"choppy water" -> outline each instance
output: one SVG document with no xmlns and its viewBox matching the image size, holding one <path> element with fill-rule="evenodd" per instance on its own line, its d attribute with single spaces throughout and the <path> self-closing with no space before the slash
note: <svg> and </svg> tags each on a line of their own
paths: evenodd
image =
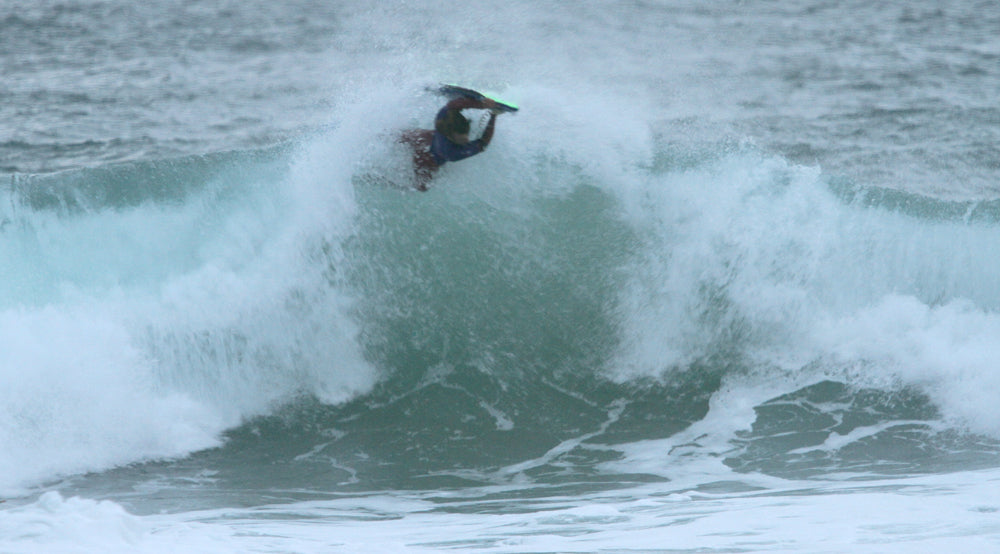
<svg viewBox="0 0 1000 554">
<path fill-rule="evenodd" d="M 995 3 L 511 2 L 435 6 L 409 3 L 265 2 L 43 0 L 0 5 L 0 197 L 0 551 L 90 552 L 631 551 L 989 551 L 998 548 L 1000 273 L 1000 8 Z M 428 125 L 441 100 L 424 89 L 440 80 L 491 89 L 523 107 L 516 116 L 502 115 L 489 152 L 443 169 L 427 194 L 407 190 L 408 156 L 392 138 L 400 128 Z"/>
</svg>

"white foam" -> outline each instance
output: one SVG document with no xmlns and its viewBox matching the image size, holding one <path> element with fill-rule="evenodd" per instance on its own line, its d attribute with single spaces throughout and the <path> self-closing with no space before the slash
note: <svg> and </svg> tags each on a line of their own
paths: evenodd
<svg viewBox="0 0 1000 554">
<path fill-rule="evenodd" d="M 328 269 L 342 263 L 339 242 L 353 230 L 352 166 L 309 153 L 323 140 L 341 143 L 356 138 L 335 133 L 304 148 L 284 180 L 242 178 L 242 169 L 224 175 L 177 204 L 149 203 L 125 209 L 58 214 L 25 212 L 14 240 L 24 241 L 20 259 L 10 260 L 23 273 L 38 273 L 38 292 L 0 306 L 0 470 L 0 491 L 10 492 L 55 476 L 98 470 L 135 461 L 177 456 L 218 444 L 219 432 L 298 394 L 308 393 L 330 403 L 343 401 L 372 386 L 376 375 L 359 353 L 349 299 Z M 33 237 L 46 239 L 39 251 L 28 248 Z"/>
<path fill-rule="evenodd" d="M 181 394 L 158 391 L 147 360 L 133 346 L 129 332 L 119 323 L 93 314 L 50 308 L 38 311 L 9 311 L 0 313 L 0 350 L 5 354 L 0 373 L 4 386 L 0 388 L 0 444 L 4 444 L 0 458 L 0 491 L 10 492 L 28 483 L 56 475 L 93 470 L 141 459 L 173 456 L 216 444 L 215 435 L 225 422 L 206 407 Z"/>
<path fill-rule="evenodd" d="M 430 552 L 463 547 L 481 552 L 581 552 L 668 549 L 672 551 L 736 550 L 750 552 L 800 551 L 877 552 L 992 551 L 997 547 L 1000 475 L 994 470 L 858 483 L 811 481 L 806 488 L 792 483 L 749 492 L 698 492 L 668 483 L 571 497 L 530 498 L 528 510 L 492 512 L 465 491 L 448 501 L 448 493 L 435 492 L 425 499 L 419 494 L 398 493 L 338 500 L 168 515 L 132 516 L 115 503 L 63 497 L 49 492 L 32 504 L 0 511 L 0 550 L 14 554 L 32 552 L 166 553 L 179 551 L 196 553 L 257 552 Z"/>
<path fill-rule="evenodd" d="M 1000 356 L 1000 316 L 981 309 L 966 300 L 957 300 L 941 306 L 931 307 L 910 296 L 889 295 L 880 302 L 846 317 L 826 321 L 817 334 L 821 350 L 841 364 L 848 365 L 860 360 L 884 373 L 867 377 L 882 386 L 886 379 L 897 379 L 918 387 L 932 398 L 952 423 L 1000 437 L 1000 411 L 993 393 L 1000 385 L 1000 377 L 996 370 L 996 363 Z"/>
<path fill-rule="evenodd" d="M 994 313 L 1000 304 L 1000 288 L 986 274 L 997 271 L 995 226 L 918 219 L 876 208 L 849 205 L 833 196 L 818 169 L 795 166 L 779 158 L 758 155 L 751 150 L 727 154 L 692 169 L 655 174 L 639 189 L 619 191 L 630 223 L 645 241 L 640 258 L 629 269 L 631 284 L 622 291 L 623 342 L 607 373 L 618 380 L 665 375 L 726 349 L 738 351 L 743 371 L 774 385 L 774 397 L 812 379 L 831 377 L 861 386 L 888 387 L 912 384 L 927 393 L 955 423 L 1000 437 L 1000 413 L 986 391 L 995 390 L 1000 322 Z"/>
<path fill-rule="evenodd" d="M 143 552 L 142 544 L 148 535 L 149 527 L 142 519 L 129 514 L 118 504 L 108 501 L 95 501 L 78 498 L 65 499 L 56 492 L 44 493 L 35 504 L 0 512 L 0 548 L 10 553 L 25 552 Z"/>
</svg>

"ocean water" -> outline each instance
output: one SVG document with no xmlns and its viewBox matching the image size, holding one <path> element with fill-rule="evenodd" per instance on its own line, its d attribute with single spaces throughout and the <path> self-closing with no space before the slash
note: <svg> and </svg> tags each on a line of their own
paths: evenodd
<svg viewBox="0 0 1000 554">
<path fill-rule="evenodd" d="M 0 4 L 0 526 L 0 552 L 202 553 L 463 552 L 992 552 L 1000 550 L 1000 9 L 996 2 L 521 1 L 463 3 L 217 0 L 8 0 Z M 394 139 L 402 128 L 428 127 L 442 100 L 426 89 L 442 81 L 490 90 L 521 105 L 516 115 L 501 115 L 488 152 L 442 169 L 426 194 L 410 190 L 409 156 Z"/>
</svg>

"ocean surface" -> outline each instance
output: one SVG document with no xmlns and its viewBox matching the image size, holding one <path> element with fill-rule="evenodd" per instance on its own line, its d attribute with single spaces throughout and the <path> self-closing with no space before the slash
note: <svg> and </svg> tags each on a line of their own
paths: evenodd
<svg viewBox="0 0 1000 554">
<path fill-rule="evenodd" d="M 992 1 L 654 1 L 361 2 L 340 0 L 0 0 L 0 553 L 660 552 L 1000 552 L 1000 3 Z M 409 155 L 396 139 L 403 128 L 427 127 L 444 100 L 427 89 L 444 81 L 490 91 L 521 105 L 520 113 L 501 115 L 488 152 L 442 168 L 427 193 L 413 191 Z"/>
</svg>

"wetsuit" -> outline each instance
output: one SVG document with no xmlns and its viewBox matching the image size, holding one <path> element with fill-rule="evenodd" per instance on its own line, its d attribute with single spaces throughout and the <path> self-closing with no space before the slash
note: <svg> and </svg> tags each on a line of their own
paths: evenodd
<svg viewBox="0 0 1000 554">
<path fill-rule="evenodd" d="M 418 190 L 426 190 L 426 185 L 437 169 L 448 162 L 458 161 L 482 152 L 487 147 L 493 136 L 495 121 L 495 114 L 493 114 L 481 138 L 462 145 L 457 144 L 448 139 L 444 134 L 436 130 L 413 130 L 405 132 L 401 140 L 413 148 L 414 167 Z M 487 109 L 481 101 L 467 98 L 458 98 L 451 101 L 438 112 L 435 121 L 443 120 L 449 110 L 478 109 Z"/>
</svg>

